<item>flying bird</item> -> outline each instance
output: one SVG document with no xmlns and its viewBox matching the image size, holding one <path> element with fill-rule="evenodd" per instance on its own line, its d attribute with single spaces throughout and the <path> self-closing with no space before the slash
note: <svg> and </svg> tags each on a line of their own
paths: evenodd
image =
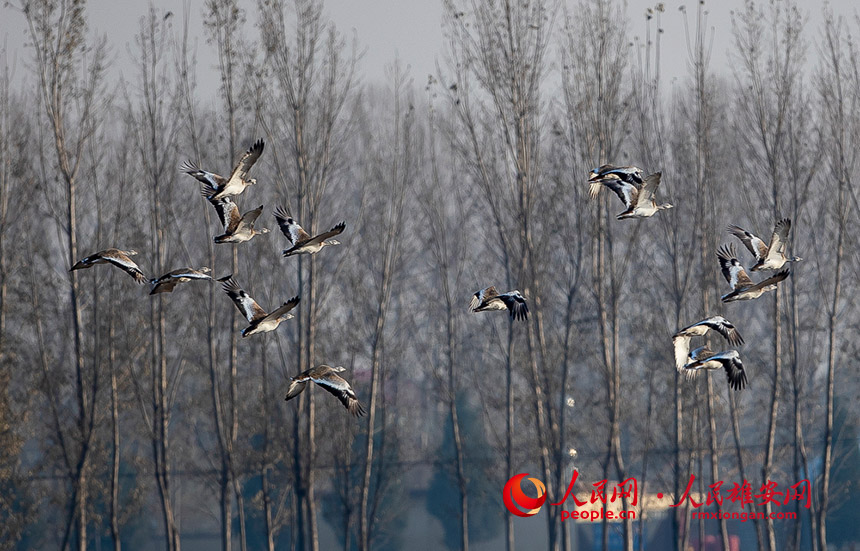
<svg viewBox="0 0 860 551">
<path fill-rule="evenodd" d="M 632 166 L 626 166 L 620 167 L 609 164 L 605 164 L 601 166 L 593 169 L 589 175 L 589 181 L 590 185 L 589 192 L 592 198 L 596 198 L 597 195 L 602 188 L 601 182 L 610 180 L 620 181 L 632 184 L 638 188 L 643 184 L 644 171 L 638 167 Z"/>
<path fill-rule="evenodd" d="M 733 324 L 721 316 L 715 316 L 700 321 L 684 328 L 675 333 L 672 338 L 673 342 L 676 365 L 676 369 L 680 372 L 684 372 L 684 366 L 688 363 L 689 355 L 689 344 L 692 338 L 696 336 L 703 336 L 710 330 L 714 330 L 721 334 L 731 345 L 738 346 L 744 342 L 742 337 Z"/>
<path fill-rule="evenodd" d="M 185 173 L 194 177 L 202 183 L 210 185 L 213 189 L 212 199 L 219 199 L 241 194 L 247 186 L 256 184 L 256 179 L 247 179 L 248 173 L 262 153 L 264 148 L 264 143 L 263 139 L 258 139 L 238 161 L 229 178 L 225 178 L 217 174 L 200 169 L 195 163 L 189 160 L 183 164 L 182 169 Z"/>
<path fill-rule="evenodd" d="M 698 354 L 696 358 L 685 366 L 685 370 L 690 370 L 694 372 L 701 369 L 716 369 L 723 368 L 726 373 L 729 386 L 736 391 L 744 388 L 748 382 L 740 356 L 737 350 L 730 350 L 710 355 L 710 351 L 704 350 Z"/>
<path fill-rule="evenodd" d="M 340 245 L 340 242 L 331 238 L 343 232 L 346 226 L 344 222 L 340 222 L 328 231 L 313 237 L 308 234 L 289 214 L 283 207 L 279 206 L 273 211 L 277 221 L 282 232 L 287 238 L 292 246 L 283 251 L 283 256 L 287 257 L 298 254 L 313 254 L 321 250 L 324 246 L 331 245 Z"/>
<path fill-rule="evenodd" d="M 135 250 L 130 250 L 126 251 L 114 248 L 109 248 L 88 256 L 81 260 L 71 267 L 70 271 L 90 268 L 97 264 L 111 264 L 121 269 L 134 278 L 137 283 L 141 284 L 147 281 L 147 279 L 136 263 L 129 258 L 138 254 Z"/>
<path fill-rule="evenodd" d="M 730 302 L 740 300 L 749 300 L 757 298 L 766 292 L 775 290 L 778 283 L 788 277 L 790 270 L 786 269 L 758 283 L 752 281 L 736 257 L 736 252 L 733 244 L 729 246 L 724 245 L 718 250 L 717 254 L 723 275 L 731 286 L 733 291 L 721 297 L 722 302 Z"/>
<path fill-rule="evenodd" d="M 308 382 L 312 381 L 325 390 L 336 396 L 351 414 L 357 417 L 366 413 L 362 405 L 357 398 L 352 388 L 348 382 L 337 374 L 346 370 L 340 366 L 332 367 L 324 364 L 309 369 L 298 375 L 291 378 L 291 382 L 285 400 L 289 400 L 300 394 L 305 388 Z"/>
<path fill-rule="evenodd" d="M 661 172 L 657 172 L 646 177 L 641 187 L 632 184 L 619 179 L 607 179 L 596 181 L 594 185 L 600 185 L 608 187 L 618 196 L 627 208 L 616 216 L 618 220 L 629 218 L 641 218 L 650 217 L 660 210 L 674 208 L 670 202 L 657 205 L 655 198 L 656 191 L 661 181 Z"/>
<path fill-rule="evenodd" d="M 793 262 L 802 261 L 800 257 L 787 258 L 785 254 L 788 237 L 791 226 L 791 219 L 783 218 L 776 223 L 771 237 L 770 244 L 766 245 L 761 239 L 748 231 L 735 225 L 728 226 L 728 231 L 738 238 L 755 257 L 757 262 L 750 270 L 754 271 L 765 270 L 777 270 L 783 267 L 786 262 Z"/>
<path fill-rule="evenodd" d="M 511 319 L 527 320 L 529 311 L 524 297 L 516 290 L 501 294 L 497 292 L 494 286 L 490 286 L 475 293 L 470 301 L 469 310 L 474 313 L 493 310 L 500 310 L 509 309 Z"/>
<path fill-rule="evenodd" d="M 256 209 L 246 212 L 240 216 L 238 207 L 229 196 L 218 199 L 213 198 L 214 192 L 212 187 L 209 183 L 201 185 L 201 193 L 214 207 L 224 228 L 224 233 L 215 237 L 214 241 L 219 244 L 230 243 L 241 243 L 251 240 L 255 235 L 266 234 L 269 230 L 265 228 L 258 230 L 253 226 L 263 211 L 263 204 Z"/>
<path fill-rule="evenodd" d="M 198 270 L 187 268 L 183 268 L 175 270 L 163 275 L 159 278 L 150 280 L 151 287 L 150 295 L 162 293 L 170 293 L 180 283 L 184 283 L 193 280 L 212 280 L 212 277 L 207 274 L 211 271 L 209 267 L 202 267 Z"/>
<path fill-rule="evenodd" d="M 294 317 L 289 313 L 299 302 L 299 297 L 297 296 L 284 303 L 278 308 L 269 313 L 263 310 L 253 298 L 240 288 L 231 275 L 218 279 L 222 284 L 223 289 L 233 301 L 236 306 L 249 322 L 249 326 L 241 331 L 243 338 L 254 334 L 272 331 L 277 328 L 280 323 Z"/>
</svg>

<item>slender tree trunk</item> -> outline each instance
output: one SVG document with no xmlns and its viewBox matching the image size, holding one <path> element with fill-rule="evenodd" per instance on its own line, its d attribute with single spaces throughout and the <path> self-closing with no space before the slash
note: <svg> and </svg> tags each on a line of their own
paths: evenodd
<svg viewBox="0 0 860 551">
<path fill-rule="evenodd" d="M 513 322 L 508 322 L 508 331 L 506 361 L 506 445 L 505 449 L 506 471 L 506 480 L 510 480 L 514 476 L 513 461 L 514 398 L 513 379 L 513 363 L 514 341 Z M 509 514 L 506 517 L 506 547 L 507 551 L 515 551 L 515 538 L 513 522 L 513 515 Z"/>
<path fill-rule="evenodd" d="M 826 412 L 824 432 L 824 443 L 821 482 L 819 486 L 820 496 L 818 508 L 818 547 L 822 550 L 827 550 L 827 515 L 830 498 L 830 489 L 833 448 L 833 400 L 835 381 L 837 350 L 837 319 L 841 293 L 841 280 L 844 249 L 845 219 L 844 213 L 845 205 L 845 181 L 841 177 L 838 183 L 838 229 L 834 270 L 834 285 L 828 315 L 828 344 L 826 394 Z"/>
<path fill-rule="evenodd" d="M 119 522 L 119 489 L 120 443 L 118 400 L 118 389 L 116 368 L 115 321 L 112 306 L 109 313 L 109 331 L 108 338 L 110 385 L 112 448 L 110 490 L 110 531 L 113 542 L 114 551 L 121 551 L 121 544 Z M 109 303 L 113 306 L 114 288 L 112 284 Z"/>
<path fill-rule="evenodd" d="M 371 378 L 370 397 L 368 411 L 367 438 L 364 462 L 364 469 L 361 487 L 359 547 L 359 551 L 370 551 L 370 520 L 368 516 L 368 508 L 372 469 L 374 458 L 374 441 L 380 365 L 380 355 L 389 296 L 391 267 L 391 260 L 388 256 L 390 250 L 386 250 L 380 292 L 380 301 L 377 309 L 375 331 L 373 341 L 371 364 Z M 387 242 L 386 249 L 391 247 Z M 390 241 L 392 236 L 388 236 Z"/>
<path fill-rule="evenodd" d="M 451 419 L 455 452 L 455 469 L 457 480 L 457 485 L 460 496 L 460 528 L 461 550 L 468 551 L 469 547 L 468 524 L 469 519 L 468 510 L 468 493 L 463 444 L 460 431 L 457 403 L 457 388 L 455 376 L 455 339 L 456 331 L 452 298 L 448 286 L 448 280 L 447 265 L 445 265 L 441 275 L 444 280 L 444 286 L 446 293 L 446 311 L 447 317 L 446 346 L 448 369 L 448 381 L 449 413 Z"/>
<path fill-rule="evenodd" d="M 317 508 L 315 494 L 315 461 L 317 453 L 316 448 L 315 421 L 316 413 L 314 396 L 312 392 L 308 399 L 308 452 L 309 456 L 307 482 L 307 498 L 311 547 L 312 551 L 319 551 L 319 531 L 317 519 Z M 306 329 L 307 350 L 306 363 L 306 369 L 313 367 L 315 362 L 315 350 L 317 315 L 316 303 L 317 299 L 316 257 L 311 255 L 308 264 L 308 287 L 307 308 L 308 318 Z M 317 205 L 311 205 L 307 212 L 312 213 L 309 219 L 312 234 L 316 235 L 315 213 Z"/>
</svg>

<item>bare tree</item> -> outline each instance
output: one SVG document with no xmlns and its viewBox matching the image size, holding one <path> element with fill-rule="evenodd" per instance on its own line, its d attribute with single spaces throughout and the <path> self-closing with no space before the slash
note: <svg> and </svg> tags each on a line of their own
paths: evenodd
<svg viewBox="0 0 860 551">
<path fill-rule="evenodd" d="M 831 476 L 833 457 L 834 423 L 834 391 L 839 363 L 838 338 L 841 305 L 843 301 L 843 282 L 849 231 L 848 209 L 852 175 L 856 167 L 857 156 L 856 147 L 860 126 L 856 113 L 860 99 L 857 86 L 860 81 L 860 68 L 857 64 L 856 49 L 842 24 L 838 23 L 831 12 L 825 12 L 825 24 L 821 47 L 823 55 L 819 92 L 821 100 L 823 137 L 826 151 L 828 180 L 832 182 L 826 193 L 833 202 L 827 213 L 828 221 L 836 235 L 832 255 L 827 260 L 827 271 L 832 271 L 832 282 L 827 282 L 829 296 L 826 303 L 827 332 L 825 421 L 823 434 L 822 467 L 819 489 L 817 546 L 822 550 L 827 549 L 827 514 L 831 499 Z M 831 249 L 817 246 L 816 251 Z M 816 263 L 823 263 L 821 258 Z"/>
<path fill-rule="evenodd" d="M 169 212 L 167 204 L 176 175 L 175 166 L 175 140 L 177 126 L 182 121 L 175 116 L 174 102 L 164 100 L 173 94 L 167 78 L 169 68 L 166 62 L 167 26 L 162 16 L 152 7 L 147 16 L 141 19 L 139 32 L 136 38 L 139 70 L 140 107 L 128 106 L 133 125 L 130 129 L 144 174 L 142 180 L 150 191 L 150 247 L 154 257 L 153 268 L 158 275 L 166 272 L 168 227 L 164 216 Z M 171 383 L 177 380 L 178 374 L 171 369 L 166 337 L 166 319 L 164 295 L 160 294 L 150 301 L 150 321 L 152 344 L 150 374 L 150 411 L 144 410 L 144 416 L 149 421 L 154 470 L 163 517 L 166 545 L 170 551 L 178 551 L 180 547 L 179 525 L 177 521 L 171 486 L 172 466 L 170 428 L 172 412 Z M 182 370 L 181 364 L 173 370 Z"/>
<path fill-rule="evenodd" d="M 803 18 L 794 3 L 772 4 L 767 15 L 751 0 L 746 3 L 742 19 L 733 22 L 737 51 L 741 63 L 737 78 L 750 85 L 739 86 L 739 107 L 745 115 L 739 119 L 750 126 L 740 132 L 748 138 L 745 157 L 764 164 L 770 185 L 769 197 L 757 186 L 758 195 L 755 199 L 769 205 L 774 221 L 780 219 L 785 200 L 780 196 L 781 184 L 786 175 L 783 151 L 788 138 L 788 120 L 797 95 L 799 75 L 796 70 L 804 61 L 804 47 L 801 36 Z M 774 294 L 773 321 L 773 353 L 774 369 L 766 445 L 762 469 L 762 485 L 769 481 L 773 468 L 779 406 L 781 402 L 782 351 L 782 288 L 778 287 Z M 767 549 L 775 551 L 776 543 L 772 519 L 765 520 Z M 765 48 L 763 37 L 772 36 L 770 49 Z M 765 517 L 771 513 L 771 503 L 765 503 Z M 764 54 L 771 56 L 766 68 Z"/>
<path fill-rule="evenodd" d="M 89 48 L 86 43 L 86 23 L 84 5 L 72 0 L 27 0 L 19 5 L 26 18 L 35 58 L 35 69 L 38 75 L 38 92 L 52 136 L 56 157 L 51 172 L 59 175 L 65 186 L 66 211 L 62 226 L 66 241 L 66 256 L 70 266 L 78 260 L 78 215 L 77 211 L 78 179 L 82 165 L 84 149 L 102 122 L 103 81 L 105 55 L 104 40 Z M 74 521 L 77 527 L 78 548 L 82 550 L 87 546 L 88 514 L 87 510 L 91 447 L 95 431 L 95 404 L 99 389 L 99 379 L 88 367 L 85 360 L 82 312 L 78 272 L 70 272 L 69 283 L 74 351 L 72 355 L 76 409 L 73 413 L 77 427 L 60 438 L 69 446 L 65 451 L 67 462 L 67 475 L 72 486 L 70 515 L 66 527 L 63 547 L 67 548 Z"/>
<path fill-rule="evenodd" d="M 457 398 L 460 386 L 460 376 L 457 371 L 458 317 L 455 308 L 455 290 L 461 289 L 463 264 L 457 260 L 465 257 L 466 246 L 458 233 L 449 230 L 459 225 L 465 217 L 463 198 L 456 183 L 455 175 L 456 165 L 452 165 L 447 175 L 442 173 L 436 143 L 439 132 L 435 127 L 435 113 L 431 104 L 430 121 L 431 136 L 428 144 L 431 166 L 431 179 L 422 202 L 427 220 L 428 240 L 431 245 L 432 262 L 442 287 L 442 299 L 444 303 L 444 316 L 447 321 L 444 334 L 444 343 L 446 371 L 442 392 L 447 402 L 453 435 L 456 485 L 459 493 L 460 546 L 463 551 L 469 551 L 469 507 L 464 448 L 457 406 Z M 444 199 L 454 198 L 453 205 L 446 205 Z M 435 295 L 426 299 L 434 302 L 439 297 Z M 443 147 L 443 154 L 449 150 Z M 436 81 L 431 79 L 431 86 Z"/>
<path fill-rule="evenodd" d="M 238 393 L 238 318 L 232 315 L 228 367 L 226 379 L 226 395 L 220 387 L 221 378 L 215 370 L 210 369 L 214 413 L 216 418 L 216 429 L 221 459 L 221 470 L 220 474 L 222 549 L 229 551 L 232 547 L 232 499 L 236 497 L 240 531 L 239 543 L 242 550 L 246 549 L 246 529 L 244 501 L 238 474 L 238 460 L 237 445 L 239 428 Z M 246 16 L 236 0 L 208 0 L 204 8 L 205 24 L 209 32 L 208 41 L 217 48 L 221 85 L 219 91 L 224 104 L 223 120 L 226 124 L 226 165 L 232 167 L 240 148 L 237 138 L 240 119 L 239 95 L 243 92 L 241 70 L 249 45 L 241 38 Z M 231 246 L 231 274 L 239 271 L 238 247 Z M 213 366 L 218 363 L 213 359 L 209 364 Z"/>
<path fill-rule="evenodd" d="M 324 16 L 322 3 L 317 0 L 296 0 L 289 9 L 286 1 L 278 0 L 259 5 L 263 44 L 279 86 L 278 92 L 287 109 L 284 113 L 277 110 L 266 124 L 287 136 L 287 160 L 283 161 L 275 154 L 275 162 L 284 176 L 288 174 L 296 184 L 292 194 L 298 220 L 312 234 L 317 233 L 319 223 L 327 223 L 320 213 L 336 162 L 338 150 L 348 124 L 343 109 L 354 90 L 355 53 L 349 54 L 344 41 L 331 23 Z M 314 394 L 309 393 L 300 397 L 300 406 L 307 418 L 306 441 L 299 446 L 298 417 L 296 423 L 295 483 L 304 520 L 299 518 L 299 538 L 306 529 L 311 550 L 319 548 L 315 493 L 316 417 Z M 302 300 L 299 309 L 299 348 L 297 358 L 298 372 L 315 365 L 319 298 L 318 294 L 319 278 L 316 256 L 304 259 L 301 254 L 297 260 L 297 287 Z M 295 21 L 291 23 L 288 14 L 291 8 L 295 13 Z M 295 33 L 292 46 L 285 38 Z"/>
</svg>

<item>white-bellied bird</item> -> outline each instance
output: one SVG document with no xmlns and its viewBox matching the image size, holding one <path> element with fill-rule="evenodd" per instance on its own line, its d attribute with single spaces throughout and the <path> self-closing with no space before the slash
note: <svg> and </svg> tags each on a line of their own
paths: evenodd
<svg viewBox="0 0 860 551">
<path fill-rule="evenodd" d="M 704 353 L 697 354 L 697 357 L 685 366 L 685 370 L 695 371 L 703 369 L 716 369 L 723 368 L 726 373 L 729 386 L 735 390 L 740 390 L 744 388 L 748 382 L 740 356 L 737 350 L 728 350 L 716 354 Z"/>
<path fill-rule="evenodd" d="M 790 273 L 788 269 L 782 271 L 773 276 L 758 283 L 752 281 L 736 257 L 736 253 L 733 245 L 727 246 L 723 245 L 717 253 L 722 273 L 732 288 L 731 292 L 721 297 L 722 302 L 730 302 L 740 300 L 749 300 L 757 298 L 766 292 L 775 290 L 779 282 L 787 278 Z"/>
<path fill-rule="evenodd" d="M 156 279 L 150 279 L 151 288 L 150 295 L 172 292 L 175 287 L 179 284 L 194 280 L 212 280 L 212 277 L 207 273 L 211 271 L 209 267 L 201 267 L 200 269 L 184 268 L 174 270 Z"/>
<path fill-rule="evenodd" d="M 219 244 L 230 243 L 242 243 L 251 240 L 255 235 L 266 234 L 269 230 L 265 228 L 259 230 L 255 229 L 255 223 L 263 211 L 263 205 L 240 215 L 238 207 L 229 196 L 218 199 L 213 198 L 213 188 L 208 184 L 202 184 L 201 193 L 214 207 L 224 228 L 224 233 L 215 237 L 214 241 Z"/>
<path fill-rule="evenodd" d="M 307 370 L 302 373 L 291 378 L 291 382 L 285 400 L 289 400 L 299 395 L 305 388 L 308 382 L 312 381 L 325 390 L 337 397 L 350 413 L 356 416 L 361 416 L 365 414 L 365 410 L 357 398 L 352 388 L 348 382 L 337 374 L 346 368 L 339 366 L 333 367 L 323 364 Z"/>
<path fill-rule="evenodd" d="M 254 334 L 273 331 L 278 327 L 280 323 L 294 317 L 289 313 L 299 302 L 299 297 L 297 296 L 284 303 L 276 309 L 269 313 L 262 309 L 253 298 L 240 287 L 230 275 L 219 279 L 223 289 L 233 301 L 236 306 L 249 322 L 249 326 L 241 331 L 243 338 Z"/>
<path fill-rule="evenodd" d="M 641 187 L 618 179 L 600 180 L 596 184 L 608 187 L 619 197 L 627 209 L 616 216 L 618 220 L 630 218 L 649 218 L 659 211 L 673 208 L 672 203 L 665 203 L 658 205 L 656 201 L 656 192 L 661 180 L 661 173 L 657 172 L 646 177 Z"/>
<path fill-rule="evenodd" d="M 469 307 L 470 311 L 474 313 L 485 311 L 500 310 L 509 309 L 511 319 L 527 320 L 529 311 L 525 298 L 516 290 L 501 294 L 497 292 L 494 286 L 490 286 L 475 293 L 472 297 Z"/>
<path fill-rule="evenodd" d="M 228 178 L 201 169 L 192 161 L 186 161 L 181 168 L 187 174 L 192 176 L 202 183 L 209 185 L 214 189 L 212 199 L 219 199 L 241 194 L 247 186 L 256 184 L 256 179 L 247 179 L 248 173 L 263 152 L 264 146 L 263 139 L 258 139 L 239 160 Z"/>
<path fill-rule="evenodd" d="M 291 247 L 283 251 L 283 256 L 287 257 L 299 254 L 313 254 L 318 252 L 325 246 L 336 245 L 340 245 L 340 242 L 331 238 L 342 233 L 346 228 L 345 222 L 340 222 L 328 231 L 313 237 L 308 234 L 290 215 L 283 207 L 279 206 L 273 211 L 277 221 L 282 232 L 290 242 Z"/>
<path fill-rule="evenodd" d="M 609 164 L 605 164 L 592 170 L 589 175 L 589 181 L 590 185 L 589 192 L 592 198 L 596 197 L 602 188 L 601 182 L 614 180 L 621 181 L 635 185 L 638 189 L 643 183 L 644 171 L 638 167 L 632 166 L 616 166 Z"/>
<path fill-rule="evenodd" d="M 672 338 L 673 342 L 676 368 L 679 372 L 684 372 L 684 366 L 688 363 L 689 357 L 689 344 L 692 337 L 703 336 L 710 330 L 714 330 L 720 334 L 733 346 L 738 346 L 744 342 L 742 337 L 733 324 L 721 316 L 713 316 L 690 325 L 676 332 Z"/>
<path fill-rule="evenodd" d="M 139 284 L 145 283 L 147 279 L 136 263 L 129 258 L 138 254 L 135 250 L 130 250 L 126 251 L 114 248 L 109 248 L 90 255 L 74 264 L 69 270 L 87 269 L 97 264 L 111 264 L 121 269 L 133 278 Z"/>
<path fill-rule="evenodd" d="M 791 226 L 791 219 L 783 218 L 776 223 L 768 246 L 761 239 L 750 232 L 735 225 L 728 226 L 728 231 L 738 238 L 755 257 L 757 263 L 749 269 L 752 271 L 767 270 L 777 270 L 781 268 L 788 262 L 797 262 L 803 259 L 796 256 L 789 258 L 785 255 L 788 237 Z"/>
</svg>

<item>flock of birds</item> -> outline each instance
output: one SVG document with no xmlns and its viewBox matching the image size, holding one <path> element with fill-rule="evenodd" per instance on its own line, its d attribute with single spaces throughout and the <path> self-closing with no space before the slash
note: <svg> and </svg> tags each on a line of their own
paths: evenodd
<svg viewBox="0 0 860 551">
<path fill-rule="evenodd" d="M 269 233 L 267 229 L 256 229 L 254 225 L 263 212 L 263 205 L 241 214 L 234 198 L 256 183 L 256 179 L 248 177 L 249 172 L 264 151 L 264 142 L 260 138 L 243 154 L 228 178 L 202 169 L 189 160 L 181 167 L 182 171 L 199 181 L 201 194 L 216 210 L 224 232 L 214 237 L 215 244 L 237 244 L 249 241 L 257 235 Z M 263 309 L 233 278 L 231 274 L 216 280 L 222 283 L 222 288 L 248 322 L 248 326 L 241 331 L 242 337 L 273 331 L 283 322 L 294 317 L 290 312 L 299 304 L 300 298 L 296 296 L 269 312 Z M 349 383 L 339 375 L 346 368 L 321 364 L 292 377 L 285 399 L 289 400 L 300 394 L 311 381 L 332 394 L 355 416 L 365 415 L 365 411 Z M 322 234 L 311 236 L 294 220 L 287 210 L 279 206 L 273 212 L 281 231 L 291 244 L 283 253 L 283 257 L 317 253 L 325 246 L 341 244 L 334 237 L 343 232 L 346 226 L 343 221 Z M 100 264 L 109 264 L 120 268 L 142 285 L 148 279 L 131 257 L 139 253 L 135 251 L 109 248 L 88 256 L 72 266 L 71 270 L 85 269 Z M 180 268 L 150 280 L 150 295 L 172 292 L 177 285 L 196 280 L 213 281 L 210 267 Z"/>
<path fill-rule="evenodd" d="M 724 303 L 758 298 L 766 292 L 776 290 L 777 284 L 789 276 L 790 270 L 782 269 L 786 263 L 800 261 L 799 257 L 786 257 L 786 249 L 791 221 L 785 218 L 776 222 L 769 245 L 750 232 L 732 224 L 727 230 L 739 239 L 753 255 L 756 261 L 750 271 L 781 271 L 757 283 L 753 282 L 738 259 L 734 245 L 723 245 L 717 252 L 720 269 L 733 290 L 720 298 Z M 690 351 L 690 343 L 694 337 L 704 337 L 710 329 L 716 331 L 733 347 L 743 344 L 744 340 L 734 325 L 722 316 L 712 316 L 681 329 L 672 336 L 676 369 L 690 380 L 702 370 L 723 368 L 726 372 L 729 386 L 736 391 L 744 388 L 748 382 L 739 351 L 731 349 L 715 353 L 706 345 Z M 656 194 L 662 175 L 660 171 L 646 176 L 642 169 L 632 166 L 620 167 L 606 164 L 592 170 L 589 176 L 589 194 L 594 199 L 605 186 L 614 192 L 627 208 L 616 216 L 618 220 L 650 217 L 662 210 L 673 208 L 671 203 L 657 204 Z M 508 309 L 512 319 L 527 320 L 528 307 L 524 297 L 517 290 L 500 295 L 493 286 L 474 293 L 469 310 L 476 312 Z"/>
<path fill-rule="evenodd" d="M 213 239 L 218 244 L 248 242 L 256 235 L 268 233 L 267 229 L 255 229 L 255 223 L 265 209 L 263 205 L 242 214 L 233 199 L 257 181 L 247 175 L 265 149 L 262 138 L 252 145 L 239 160 L 228 178 L 202 169 L 188 160 L 181 170 L 199 181 L 201 194 L 215 208 L 224 232 Z M 775 288 L 791 274 L 784 264 L 803 260 L 797 257 L 788 258 L 785 253 L 791 223 L 788 218 L 777 221 L 769 244 L 746 230 L 734 225 L 728 226 L 728 231 L 739 239 L 757 260 L 751 271 L 781 271 L 757 283 L 753 282 L 738 259 L 733 245 L 724 245 L 716 252 L 720 267 L 732 290 L 720 298 L 724 302 L 754 299 Z M 711 329 L 722 335 L 729 344 L 736 347 L 744 342 L 736 327 L 722 316 L 713 316 L 685 327 L 674 334 L 673 340 L 676 369 L 690 378 L 705 369 L 725 369 L 730 387 L 736 390 L 744 388 L 748 381 L 740 355 L 736 348 L 714 353 L 705 345 L 690 351 L 690 342 L 695 337 L 704 337 Z M 616 194 L 626 207 L 616 219 L 648 218 L 660 211 L 673 208 L 671 203 L 657 204 L 656 192 L 661 180 L 660 171 L 646 176 L 641 169 L 631 166 L 622 167 L 604 165 L 591 171 L 589 179 L 591 197 L 595 198 L 604 186 Z M 217 280 L 249 324 L 241 331 L 242 337 L 273 331 L 283 322 L 294 317 L 290 312 L 299 304 L 300 297 L 296 296 L 268 313 L 229 274 Z M 365 415 L 365 411 L 349 383 L 339 375 L 346 368 L 322 364 L 292 377 L 285 399 L 289 400 L 300 394 L 311 381 L 332 394 L 355 416 Z M 280 205 L 273 213 L 281 231 L 291 245 L 283 251 L 283 257 L 317 253 L 325 247 L 340 244 L 334 237 L 342 233 L 346 227 L 344 221 L 316 236 L 309 235 Z M 493 285 L 473 294 L 469 307 L 471 313 L 508 310 L 512 320 L 527 320 L 529 311 L 525 296 L 516 290 L 500 294 Z M 97 264 L 111 264 L 123 270 L 141 284 L 148 279 L 131 257 L 138 252 L 110 248 L 88 256 L 72 266 L 71 270 L 89 268 Z M 180 268 L 149 281 L 152 295 L 172 292 L 177 285 L 196 280 L 214 281 L 207 266 L 198 269 Z"/>
<path fill-rule="evenodd" d="M 790 275 L 790 269 L 782 269 L 786 263 L 800 261 L 799 257 L 787 258 L 786 250 L 791 224 L 789 219 L 785 218 L 776 222 L 769 244 L 750 232 L 735 225 L 730 225 L 727 230 L 742 242 L 755 258 L 756 262 L 750 271 L 781 271 L 757 283 L 752 281 L 738 258 L 733 244 L 720 247 L 716 254 L 722 273 L 733 290 L 720 298 L 723 303 L 756 299 L 766 292 L 775 290 L 778 284 Z M 733 348 L 743 344 L 744 340 L 734 325 L 722 316 L 713 316 L 697 322 L 679 330 L 672 336 L 676 369 L 691 379 L 703 369 L 725 369 L 729 386 L 736 391 L 742 389 L 749 383 L 739 352 L 734 348 L 714 353 L 707 345 L 690 350 L 690 342 L 695 337 L 703 337 L 711 330 L 717 331 Z M 670 203 L 656 204 L 656 191 L 661 179 L 661 173 L 657 172 L 646 177 L 641 169 L 632 166 L 622 167 L 604 165 L 591 171 L 589 179 L 591 195 L 594 199 L 604 186 L 615 192 L 627 208 L 617 216 L 618 219 L 651 217 L 658 211 L 673 208 Z"/>
</svg>

